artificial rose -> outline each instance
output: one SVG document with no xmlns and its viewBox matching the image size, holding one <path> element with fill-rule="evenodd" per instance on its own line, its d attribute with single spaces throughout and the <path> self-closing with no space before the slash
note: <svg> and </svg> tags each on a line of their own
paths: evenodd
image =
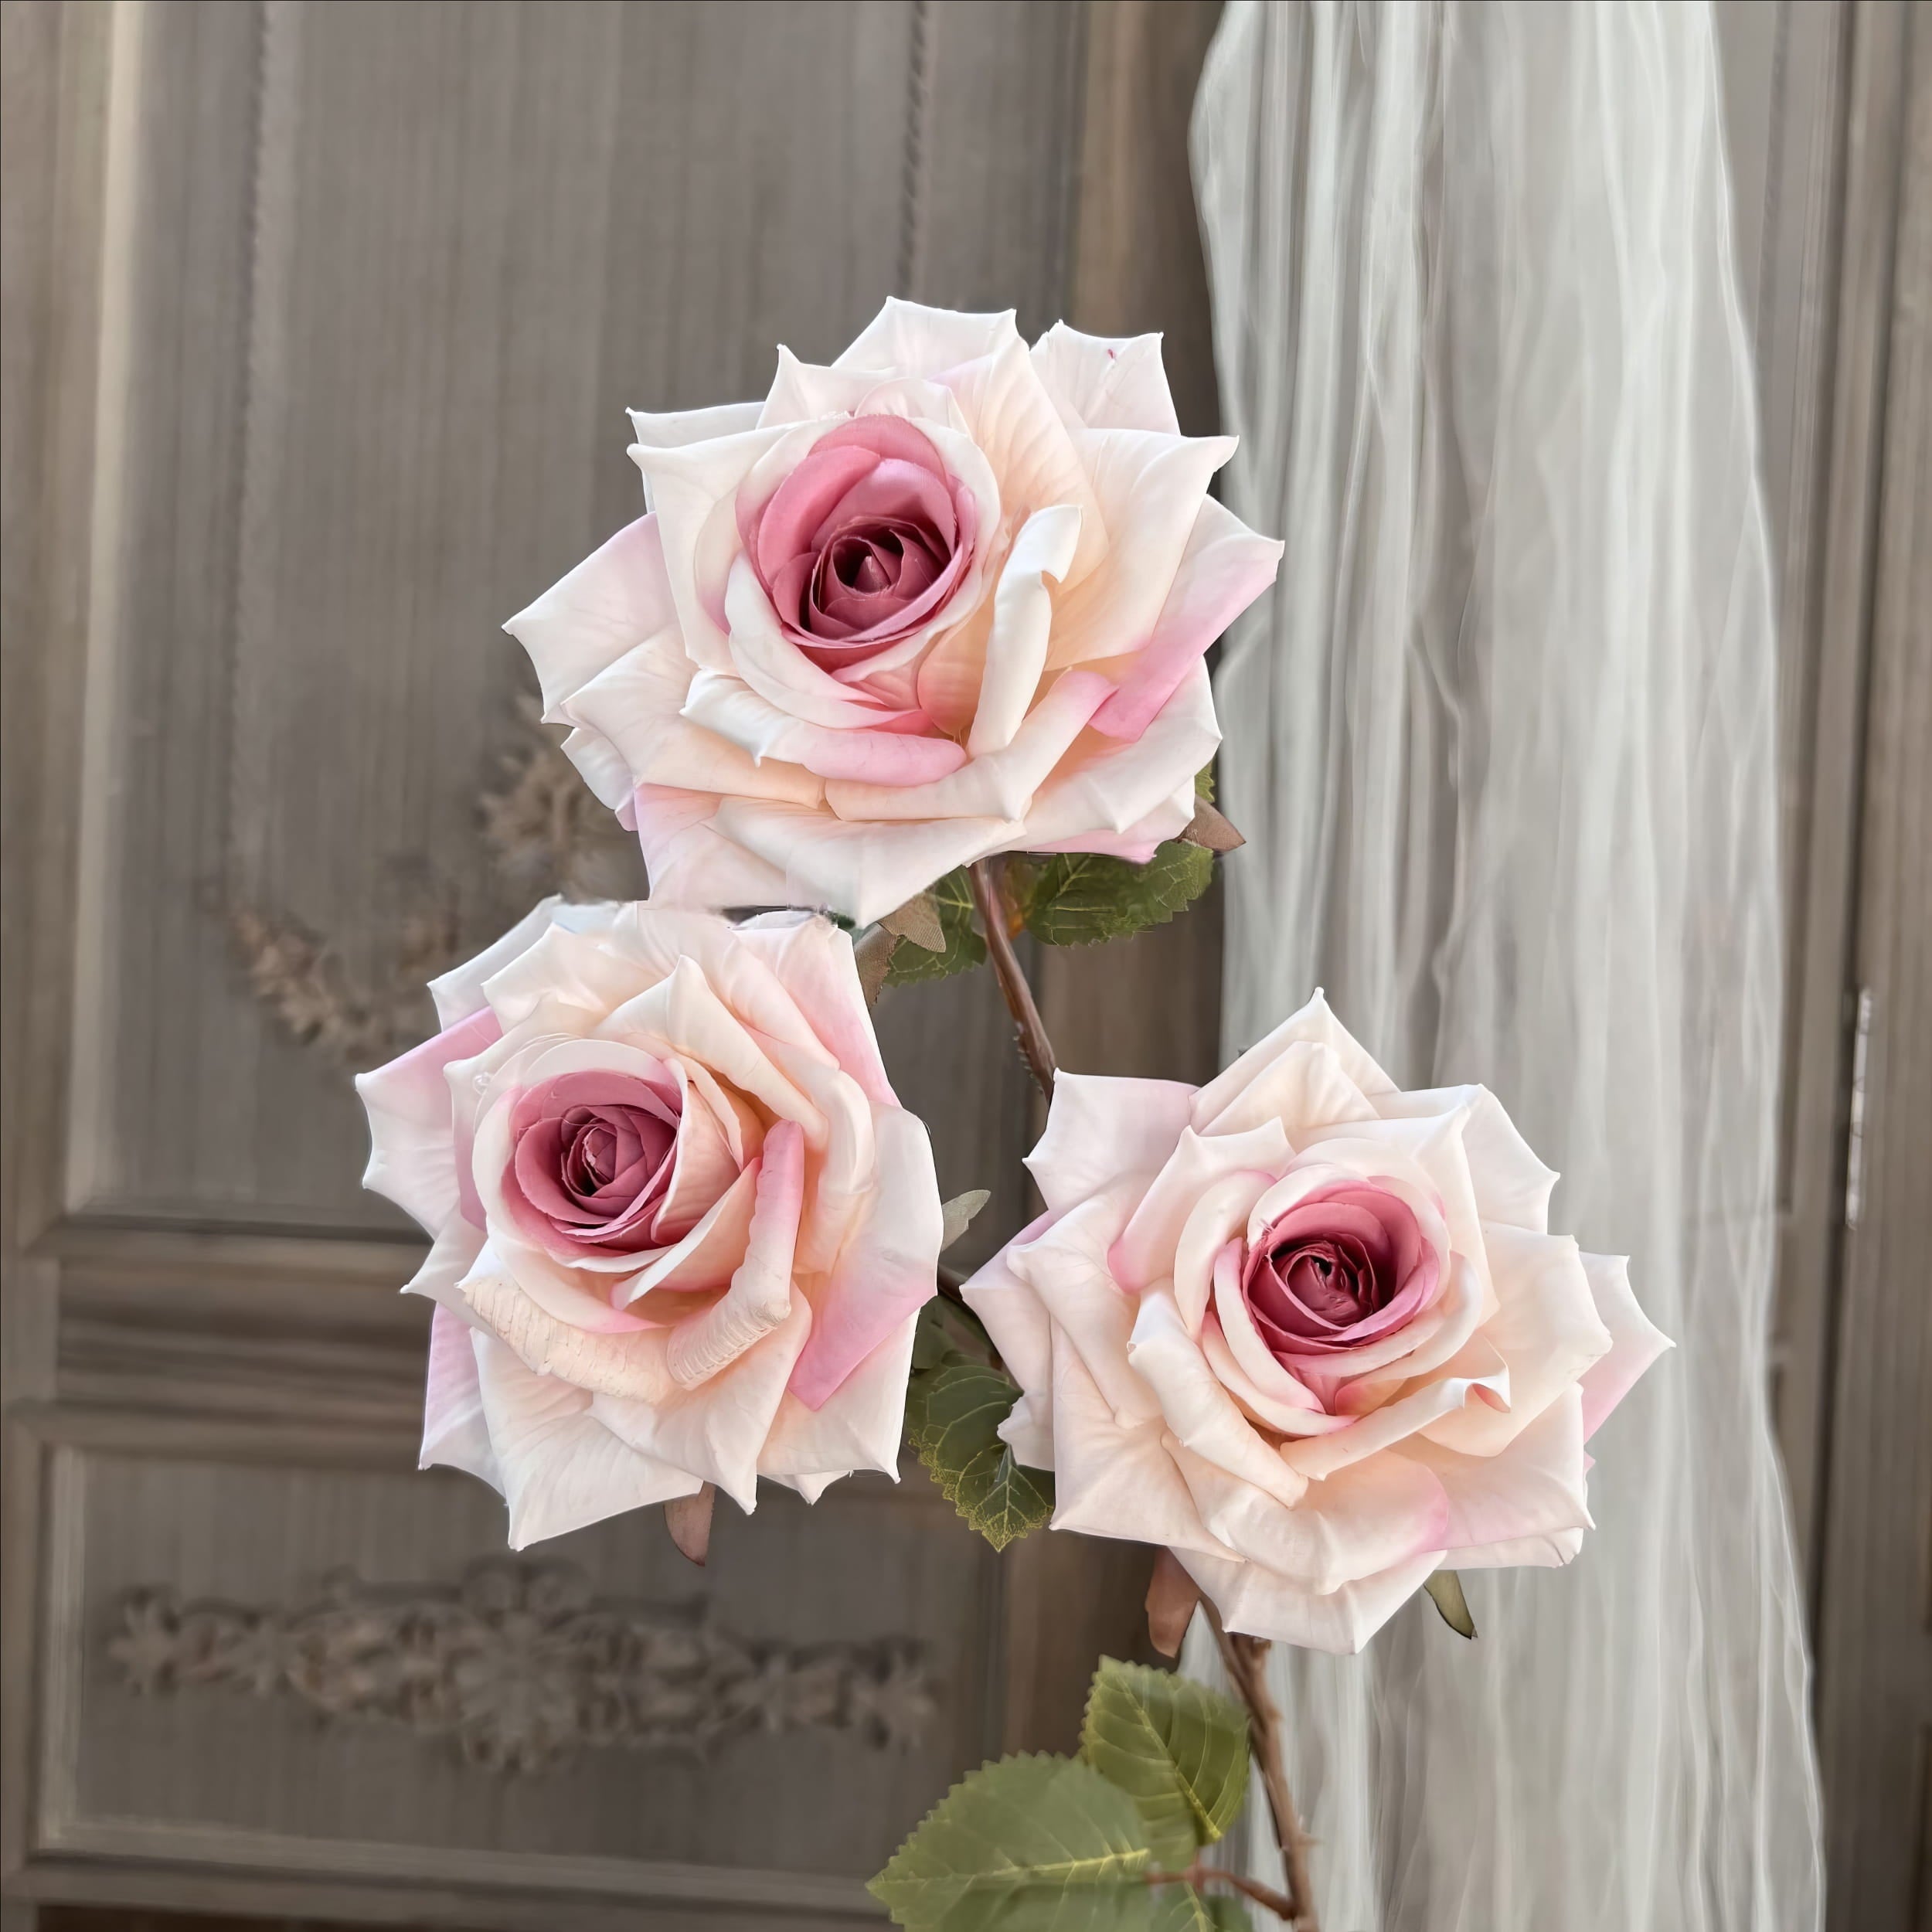
<svg viewBox="0 0 1932 1932">
<path fill-rule="evenodd" d="M 1029 351 L 1009 314 L 968 316 L 894 301 L 830 368 L 803 364 L 781 349 L 775 382 L 763 403 L 633 419 L 648 515 L 624 529 L 509 624 L 538 669 L 548 719 L 572 727 L 565 747 L 592 787 L 639 833 L 655 900 L 716 906 L 813 903 L 869 921 L 959 865 L 1005 849 L 1096 851 L 1144 861 L 1194 815 L 1193 779 L 1219 742 L 1202 655 L 1217 634 L 1273 580 L 1282 546 L 1255 535 L 1206 494 L 1233 440 L 1180 436 L 1155 336 L 1106 342 L 1057 325 Z"/>
<path fill-rule="evenodd" d="M 356 1083 L 369 1115 L 373 1150 L 365 1183 L 399 1203 L 434 1237 L 410 1289 L 435 1300 L 423 1459 L 471 1470 L 506 1495 L 515 1547 L 713 1483 L 750 1511 L 760 1475 L 816 1496 L 832 1479 L 864 1467 L 895 1473 L 916 1311 L 934 1290 L 942 1217 L 925 1128 L 899 1106 L 883 1071 L 848 937 L 825 919 L 784 913 L 736 927 L 712 914 L 645 905 L 570 905 L 549 900 L 479 957 L 432 983 L 442 1031 Z"/>
<path fill-rule="evenodd" d="M 1638 1308 L 1622 1260 L 1587 1254 L 1546 1225 L 1554 1174 L 1535 1158 L 1495 1097 L 1482 1087 L 1400 1091 L 1317 998 L 1207 1086 L 1061 1074 L 1031 1166 L 1048 1209 L 964 1288 L 1024 1393 L 1001 1431 L 1022 1462 L 1055 1472 L 1057 1527 L 1167 1545 L 1233 1630 L 1333 1651 L 1355 1650 L 1434 1570 L 1566 1563 L 1587 1529 L 1585 1440 L 1667 1343 Z"/>
</svg>

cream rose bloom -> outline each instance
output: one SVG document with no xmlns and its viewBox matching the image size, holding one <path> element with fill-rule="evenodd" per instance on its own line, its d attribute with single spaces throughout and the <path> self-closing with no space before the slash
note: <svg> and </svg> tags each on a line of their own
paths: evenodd
<svg viewBox="0 0 1932 1932">
<path fill-rule="evenodd" d="M 1666 1343 L 1634 1299 L 1623 1260 L 1588 1254 L 1547 1226 L 1553 1174 L 1533 1155 L 1495 1097 L 1482 1087 L 1400 1091 L 1317 998 L 1207 1086 L 1060 1074 L 1044 1134 L 1029 1160 L 1049 1210 L 969 1281 L 964 1291 L 1024 1392 L 1001 1431 L 1022 1463 L 1054 1471 L 1056 1527 L 1167 1545 L 1233 1630 L 1336 1651 L 1356 1650 L 1435 1569 L 1562 1564 L 1576 1555 L 1587 1527 L 1585 1440 Z"/>
<path fill-rule="evenodd" d="M 509 624 L 538 669 L 548 719 L 571 727 L 565 747 L 595 791 L 638 832 L 655 901 L 717 906 L 817 904 L 866 922 L 893 910 L 954 866 L 1005 849 L 1097 851 L 1143 861 L 1193 815 L 1192 781 L 1219 742 L 1202 656 L 1216 636 L 1273 580 L 1282 546 L 1256 535 L 1206 494 L 1233 440 L 1181 436 L 1155 336 L 1107 342 L 1057 326 L 1029 349 L 1008 314 L 970 316 L 893 301 L 830 368 L 801 363 L 784 350 L 764 400 L 672 415 L 633 414 L 648 511 Z"/>
<path fill-rule="evenodd" d="M 822 917 L 777 913 L 737 927 L 713 915 L 637 904 L 569 905 L 550 900 L 480 957 L 432 983 L 442 1030 L 358 1083 L 373 1141 L 366 1183 L 409 1211 L 434 1239 L 410 1289 L 436 1301 L 422 1460 L 468 1469 L 505 1494 L 515 1547 L 628 1510 L 695 1494 L 709 1481 L 750 1511 L 760 1475 L 816 1496 L 832 1479 L 862 1468 L 895 1474 L 916 1311 L 934 1291 L 942 1216 L 925 1128 L 899 1105 L 883 1071 L 848 937 Z"/>
</svg>

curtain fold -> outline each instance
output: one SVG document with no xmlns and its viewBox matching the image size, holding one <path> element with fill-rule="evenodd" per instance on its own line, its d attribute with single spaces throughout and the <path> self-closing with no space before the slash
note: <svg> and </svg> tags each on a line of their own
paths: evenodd
<svg viewBox="0 0 1932 1932">
<path fill-rule="evenodd" d="M 1767 1409 L 1781 945 L 1774 844 L 1774 634 L 1749 347 L 1733 267 L 1713 23 L 1706 4 L 1233 3 L 1208 59 L 1192 128 L 1226 427 L 1242 439 L 1226 479 L 1230 507 L 1287 545 L 1277 588 L 1235 628 L 1219 677 L 1223 802 L 1249 843 L 1227 866 L 1226 1050 L 1247 1046 L 1315 987 L 1404 1086 L 1482 1080 L 1563 1175 L 1556 1218 L 1589 1248 L 1628 1253 L 1640 1298 L 1680 1347 L 1647 1376 L 1593 1444 L 1594 1534 L 1568 1570 L 1475 1573 L 1465 1580 L 1481 1636 L 1465 1645 L 1418 1599 L 1358 1659 L 1275 1651 L 1328 1932 L 1808 1932 L 1819 1920 L 1818 1814 L 1797 1583 Z"/>
</svg>

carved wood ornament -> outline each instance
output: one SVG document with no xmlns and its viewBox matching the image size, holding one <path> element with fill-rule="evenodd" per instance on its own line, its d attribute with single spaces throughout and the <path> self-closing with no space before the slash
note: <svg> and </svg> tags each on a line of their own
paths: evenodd
<svg viewBox="0 0 1932 1932">
<path fill-rule="evenodd" d="M 492 1561 L 472 1568 L 461 1586 L 377 1589 L 344 1572 L 329 1580 L 321 1602 L 297 1611 L 181 1600 L 165 1587 L 132 1592 L 107 1649 L 129 1687 L 142 1695 L 225 1685 L 265 1698 L 290 1696 L 328 1718 L 358 1717 L 404 1723 L 423 1737 L 454 1737 L 469 1763 L 505 1774 L 539 1771 L 567 1760 L 585 1747 L 701 1752 L 744 1733 L 820 1728 L 849 1734 L 874 1749 L 914 1745 L 935 1708 L 918 1645 L 902 1638 L 802 1647 L 746 1640 L 714 1624 L 701 1602 L 681 1606 L 593 1602 L 588 1580 L 573 1566 Z"/>
</svg>

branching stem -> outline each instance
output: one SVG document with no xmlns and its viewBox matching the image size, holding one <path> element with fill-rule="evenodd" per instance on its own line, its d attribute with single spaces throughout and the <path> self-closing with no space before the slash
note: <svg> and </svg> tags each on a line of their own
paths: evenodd
<svg viewBox="0 0 1932 1932">
<path fill-rule="evenodd" d="M 968 870 L 982 927 L 988 954 L 1004 998 L 1015 1022 L 1020 1051 L 1043 1095 L 1051 1101 L 1056 1070 L 1051 1043 L 1013 945 L 1009 926 L 1011 909 L 1004 887 L 1004 859 L 997 857 L 974 862 Z"/>
</svg>

